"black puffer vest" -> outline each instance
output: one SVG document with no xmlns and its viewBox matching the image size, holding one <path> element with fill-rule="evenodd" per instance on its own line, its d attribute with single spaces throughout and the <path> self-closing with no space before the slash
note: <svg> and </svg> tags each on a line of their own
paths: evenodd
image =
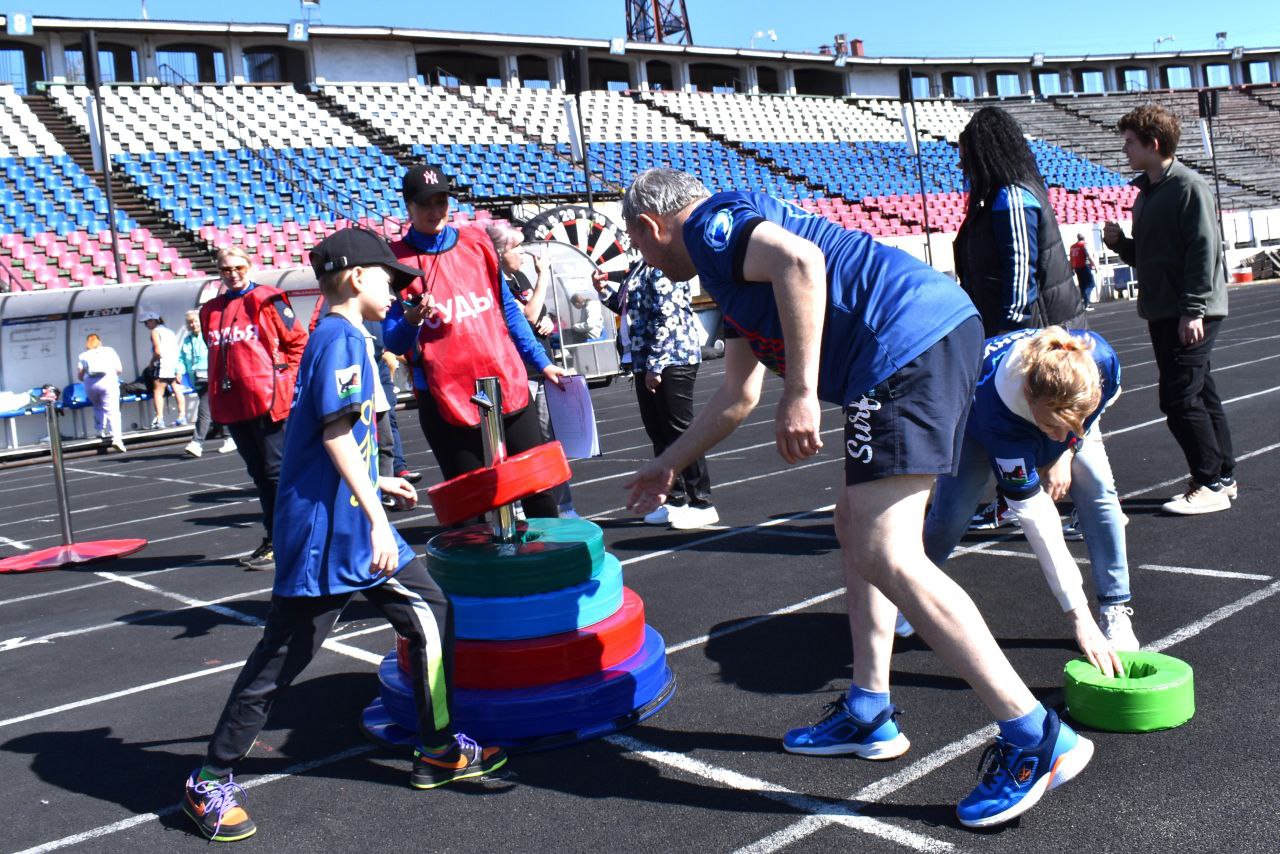
<svg viewBox="0 0 1280 854">
<path fill-rule="evenodd" d="M 1045 192 L 1039 188 L 1025 187 L 1040 203 L 1035 282 L 1036 294 L 1029 307 L 1030 315 L 1019 322 L 1010 319 L 1006 312 L 1001 253 L 1006 251 L 998 246 L 991 221 L 991 205 L 985 204 L 970 212 L 957 235 L 953 248 L 957 274 L 964 289 L 980 312 L 986 338 L 1019 328 L 1039 328 L 1057 324 L 1066 325 L 1084 312 L 1083 300 L 1067 255 L 1055 215 Z"/>
</svg>

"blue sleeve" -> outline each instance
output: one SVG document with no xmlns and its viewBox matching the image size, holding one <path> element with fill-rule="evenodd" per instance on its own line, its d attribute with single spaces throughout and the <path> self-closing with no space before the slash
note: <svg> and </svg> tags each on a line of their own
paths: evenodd
<svg viewBox="0 0 1280 854">
<path fill-rule="evenodd" d="M 322 423 L 329 423 L 347 414 L 358 414 L 363 404 L 374 397 L 374 383 L 378 382 L 376 375 L 371 376 L 369 359 L 363 336 L 353 331 L 336 337 L 318 353 L 309 381 L 310 400 L 314 416 Z"/>
<path fill-rule="evenodd" d="M 718 193 L 697 207 L 687 220 L 683 228 L 683 234 L 686 246 L 698 272 L 701 277 L 725 283 L 747 284 L 743 272 L 743 262 L 752 231 L 765 219 L 750 196 L 737 193 Z"/>
<path fill-rule="evenodd" d="M 1037 269 L 1040 204 L 1033 194 L 1019 186 L 1001 188 L 993 201 L 991 217 L 995 243 L 1000 259 L 1000 276 L 1002 299 L 1001 318 L 1015 329 L 1033 324 L 1032 308 L 1038 299 Z"/>
<path fill-rule="evenodd" d="M 552 363 L 536 338 L 521 306 L 505 283 L 501 288 L 504 314 L 509 331 L 516 348 L 523 360 L 536 366 L 540 372 Z"/>
<path fill-rule="evenodd" d="M 1009 444 L 988 448 L 992 469 L 996 479 L 997 490 L 1008 498 L 1015 500 L 1026 500 L 1040 491 L 1040 482 L 1035 463 L 1036 453 L 1034 447 L 1022 448 Z"/>
<path fill-rule="evenodd" d="M 392 304 L 386 317 L 382 322 L 382 336 L 385 349 L 397 355 L 408 355 L 412 350 L 415 344 L 418 332 L 418 328 L 405 319 L 403 308 L 399 300 L 395 300 Z"/>
<path fill-rule="evenodd" d="M 1102 397 L 1099 407 L 1083 422 L 1087 433 L 1105 409 L 1119 396 L 1121 388 L 1121 367 L 1119 357 L 1111 346 L 1098 334 L 1091 331 L 1087 333 L 1095 340 L 1094 358 L 1100 373 L 1102 384 Z"/>
</svg>

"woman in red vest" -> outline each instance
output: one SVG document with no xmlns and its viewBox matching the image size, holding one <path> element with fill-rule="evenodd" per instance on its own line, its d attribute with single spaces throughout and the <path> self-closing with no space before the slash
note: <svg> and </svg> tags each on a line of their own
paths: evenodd
<svg viewBox="0 0 1280 854">
<path fill-rule="evenodd" d="M 227 427 L 259 493 L 266 535 L 261 545 L 240 562 L 251 569 L 274 569 L 272 538 L 274 507 L 284 440 L 284 425 L 292 403 L 296 374 L 308 336 L 305 325 L 296 318 L 284 293 L 276 288 L 252 283 L 249 256 L 237 246 L 221 250 L 216 258 L 223 291 L 200 308 L 200 324 L 208 347 L 208 399 L 212 420 Z"/>
<path fill-rule="evenodd" d="M 558 384 L 564 372 L 554 365 L 539 345 L 518 303 L 503 284 L 495 251 L 483 229 L 448 225 L 451 181 L 438 166 L 414 166 L 404 175 L 403 194 L 412 226 L 404 238 L 391 245 L 397 258 L 424 271 L 403 293 L 384 324 L 384 341 L 389 351 L 410 357 L 421 427 L 446 480 L 485 465 L 478 410 L 471 401 L 478 377 L 496 376 L 500 381 L 507 450 L 513 455 L 542 443 L 536 410 L 530 406 L 524 361 L 529 361 L 548 381 Z M 525 514 L 531 517 L 557 517 L 557 504 L 548 492 L 522 499 Z"/>
</svg>

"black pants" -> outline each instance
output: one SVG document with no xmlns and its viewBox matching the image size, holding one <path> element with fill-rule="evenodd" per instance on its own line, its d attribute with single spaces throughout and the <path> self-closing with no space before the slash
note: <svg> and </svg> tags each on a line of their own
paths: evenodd
<svg viewBox="0 0 1280 854">
<path fill-rule="evenodd" d="M 1158 384 L 1159 407 L 1166 416 L 1168 427 L 1184 453 L 1192 478 L 1200 485 L 1212 484 L 1221 477 L 1233 475 L 1235 464 L 1229 428 L 1211 372 L 1211 353 L 1222 318 L 1204 318 L 1204 339 L 1191 347 L 1183 345 L 1178 336 L 1179 319 L 1173 318 L 1150 321 L 1149 328 L 1159 375 Z"/>
<path fill-rule="evenodd" d="M 198 397 L 198 405 L 197 416 L 194 423 L 193 441 L 198 445 L 202 446 L 212 429 L 212 424 L 207 391 L 208 387 L 204 380 L 195 382 L 194 388 Z"/>
<path fill-rule="evenodd" d="M 693 419 L 693 393 L 699 365 L 665 367 L 661 374 L 662 380 L 655 392 L 650 392 L 645 384 L 646 372 L 635 373 L 635 388 L 643 425 L 652 443 L 655 455 L 660 455 L 683 434 Z M 668 501 L 670 505 L 704 507 L 711 506 L 711 480 L 705 457 L 699 457 L 695 462 L 676 474 Z"/>
<path fill-rule="evenodd" d="M 234 764 L 247 755 L 266 722 L 274 702 L 310 662 L 332 630 L 353 593 L 318 597 L 272 597 L 263 636 L 240 672 L 209 743 L 206 763 L 208 770 L 221 776 L 232 772 Z M 445 747 L 453 736 L 450 710 L 452 699 L 454 629 L 449 601 L 416 557 L 392 579 L 361 592 L 409 643 L 411 676 L 422 744 L 430 748 Z"/>
<path fill-rule="evenodd" d="M 268 415 L 257 418 L 226 425 L 251 478 L 258 490 L 267 537 L 272 538 L 273 521 L 279 475 L 284 448 L 285 422 L 272 420 Z"/>
<path fill-rule="evenodd" d="M 446 480 L 485 466 L 482 434 L 479 427 L 462 427 L 449 423 L 444 419 L 434 398 L 431 393 L 415 390 L 421 427 Z M 542 444 L 541 431 L 535 406 L 528 406 L 517 412 L 503 417 L 507 454 L 514 455 Z M 557 504 L 550 492 L 543 491 L 521 499 L 526 516 L 532 518 L 558 518 Z"/>
</svg>

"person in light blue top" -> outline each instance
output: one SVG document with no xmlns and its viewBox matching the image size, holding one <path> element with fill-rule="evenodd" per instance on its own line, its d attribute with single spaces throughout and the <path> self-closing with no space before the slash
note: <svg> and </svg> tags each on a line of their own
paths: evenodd
<svg viewBox="0 0 1280 854">
<path fill-rule="evenodd" d="M 925 525 L 925 549 L 931 560 L 942 565 L 963 536 L 972 509 L 995 477 L 997 490 L 1016 515 L 1057 602 L 1070 618 L 1079 647 L 1106 674 L 1119 667 L 1113 651 L 1136 651 L 1139 645 L 1132 629 L 1125 524 L 1099 425 L 1100 414 L 1120 395 L 1120 360 L 1113 349 L 1098 333 L 1050 327 L 1044 330 L 1026 329 L 988 339 L 957 475 L 940 478 Z M 1069 494 L 1076 506 L 1090 559 L 1099 605 L 1098 623 L 1090 613 L 1079 570 L 1064 541 L 1054 501 Z"/>
</svg>

